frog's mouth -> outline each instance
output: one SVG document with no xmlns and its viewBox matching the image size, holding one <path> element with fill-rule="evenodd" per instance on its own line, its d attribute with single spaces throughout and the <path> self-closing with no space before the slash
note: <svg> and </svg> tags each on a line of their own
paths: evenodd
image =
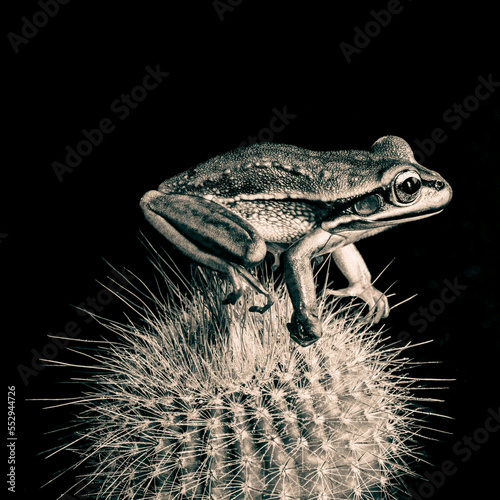
<svg viewBox="0 0 500 500">
<path fill-rule="evenodd" d="M 444 209 L 439 209 L 435 210 L 431 209 L 423 212 L 412 215 L 404 214 L 383 218 L 376 218 L 368 216 L 364 216 L 353 214 L 342 216 L 331 222 L 325 222 L 320 226 L 325 230 L 331 232 L 341 230 L 351 231 L 375 229 L 376 228 L 390 228 L 405 223 L 427 218 L 440 213 Z"/>
<path fill-rule="evenodd" d="M 385 226 L 389 226 L 418 220 L 427 218 L 438 214 L 444 210 L 442 209 L 434 210 L 433 209 L 420 213 L 414 215 L 408 216 L 404 214 L 397 216 L 390 217 L 378 219 L 371 219 L 368 217 L 365 218 L 361 217 L 357 220 L 363 220 L 367 222 L 372 227 Z"/>
</svg>

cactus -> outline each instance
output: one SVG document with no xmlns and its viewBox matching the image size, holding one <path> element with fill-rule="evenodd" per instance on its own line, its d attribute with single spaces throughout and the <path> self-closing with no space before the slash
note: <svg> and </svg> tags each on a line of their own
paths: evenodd
<svg viewBox="0 0 500 500">
<path fill-rule="evenodd" d="M 352 304 L 342 306 L 324 293 L 320 300 L 324 337 L 311 347 L 300 348 L 290 340 L 286 326 L 292 311 L 283 284 L 276 285 L 277 301 L 267 314 L 248 313 L 249 304 L 242 299 L 234 306 L 222 305 L 227 285 L 212 272 L 196 270 L 185 294 L 169 280 L 158 260 L 157 268 L 167 283 L 167 293 L 156 296 L 149 290 L 130 288 L 128 303 L 141 319 L 124 324 L 108 321 L 104 324 L 116 334 L 113 342 L 104 343 L 95 351 L 93 373 L 86 382 L 91 387 L 79 402 L 87 407 L 78 417 L 80 430 L 75 443 L 86 443 L 80 463 L 90 464 L 80 484 L 91 483 L 94 496 L 100 499 L 149 499 L 154 500 L 349 499 L 396 498 L 405 491 L 404 478 L 413 474 L 411 463 L 418 459 L 420 446 L 415 439 L 423 426 L 411 391 L 415 381 L 406 373 L 412 362 L 400 354 L 406 348 L 383 339 L 381 331 L 373 331 L 362 321 L 360 310 Z M 263 277 L 269 287 L 275 286 L 270 278 Z"/>
</svg>

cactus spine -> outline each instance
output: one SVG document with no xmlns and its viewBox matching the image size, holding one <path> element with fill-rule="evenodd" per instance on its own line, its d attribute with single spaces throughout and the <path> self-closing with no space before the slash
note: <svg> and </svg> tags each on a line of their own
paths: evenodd
<svg viewBox="0 0 500 500">
<path fill-rule="evenodd" d="M 91 463 L 81 483 L 91 483 L 96 499 L 221 500 L 279 499 L 283 500 L 396 498 L 404 489 L 404 477 L 413 474 L 411 464 L 418 456 L 419 411 L 410 392 L 415 381 L 406 375 L 412 361 L 401 356 L 404 347 L 385 343 L 380 334 L 359 321 L 359 311 L 350 305 L 339 309 L 338 302 L 323 298 L 321 305 L 325 336 L 310 348 L 299 348 L 289 338 L 286 326 L 292 311 L 283 286 L 277 286 L 278 301 L 267 314 L 248 313 L 248 304 L 240 303 L 233 307 L 222 305 L 226 285 L 212 273 L 197 270 L 186 296 L 161 271 L 169 292 L 158 299 L 149 290 L 146 299 L 133 289 L 130 305 L 143 319 L 125 324 L 107 322 L 107 327 L 115 332 L 114 341 L 96 348 L 94 372 L 87 381 L 91 388 L 80 401 L 87 409 L 78 418 L 87 447 L 82 451 L 85 463 Z"/>
</svg>

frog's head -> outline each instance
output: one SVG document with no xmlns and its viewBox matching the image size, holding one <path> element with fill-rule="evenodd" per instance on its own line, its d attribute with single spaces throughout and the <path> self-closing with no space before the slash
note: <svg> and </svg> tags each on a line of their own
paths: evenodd
<svg viewBox="0 0 500 500">
<path fill-rule="evenodd" d="M 354 230 L 389 227 L 403 223 L 424 218 L 439 213 L 450 201 L 452 197 L 452 188 L 438 173 L 428 169 L 417 163 L 409 144 L 401 138 L 393 136 L 385 136 L 376 141 L 371 148 L 373 163 L 369 166 L 372 172 L 373 186 L 370 191 L 357 197 L 349 202 L 333 220 L 323 224 L 325 230 Z M 373 174 L 374 168 L 377 174 Z"/>
</svg>

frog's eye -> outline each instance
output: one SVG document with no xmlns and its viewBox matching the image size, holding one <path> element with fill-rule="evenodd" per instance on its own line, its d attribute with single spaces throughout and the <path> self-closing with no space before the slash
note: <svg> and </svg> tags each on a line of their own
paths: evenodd
<svg viewBox="0 0 500 500">
<path fill-rule="evenodd" d="M 377 212 L 382 204 L 382 200 L 379 194 L 372 194 L 360 200 L 355 203 L 354 208 L 357 214 L 364 216 L 371 215 Z"/>
<path fill-rule="evenodd" d="M 400 203 L 407 204 L 415 201 L 419 193 L 422 183 L 421 179 L 417 172 L 413 171 L 401 172 L 394 180 L 394 191 L 396 198 Z"/>
</svg>

